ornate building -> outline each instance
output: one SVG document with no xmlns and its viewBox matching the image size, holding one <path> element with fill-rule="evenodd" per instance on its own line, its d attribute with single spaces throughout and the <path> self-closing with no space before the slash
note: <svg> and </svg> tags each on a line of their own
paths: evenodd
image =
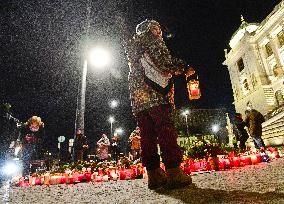
<svg viewBox="0 0 284 204">
<path fill-rule="evenodd" d="M 225 48 L 225 60 L 223 63 L 228 68 L 232 86 L 234 98 L 234 103 L 236 111 L 243 114 L 248 106 L 259 111 L 264 115 L 270 116 L 263 126 L 265 135 L 265 130 L 276 122 L 275 116 L 271 115 L 271 112 L 278 109 L 284 105 L 284 101 L 283 97 L 284 93 L 284 1 L 281 1 L 267 17 L 260 23 L 247 23 L 241 16 L 241 24 L 238 30 L 233 35 L 229 44 L 231 49 L 229 51 Z M 278 112 L 278 121 L 282 118 L 281 113 Z M 267 142 L 270 143 L 268 138 L 267 134 Z M 279 126 L 275 129 L 279 130 Z M 284 131 L 282 131 L 282 137 Z M 283 130 L 283 125 L 281 127 Z"/>
</svg>

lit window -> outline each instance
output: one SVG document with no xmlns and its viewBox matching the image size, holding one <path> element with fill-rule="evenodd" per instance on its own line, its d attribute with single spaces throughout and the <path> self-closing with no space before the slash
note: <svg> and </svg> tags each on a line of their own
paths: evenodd
<svg viewBox="0 0 284 204">
<path fill-rule="evenodd" d="M 284 33 L 282 29 L 277 35 L 277 37 L 281 48 L 284 44 Z"/>
<path fill-rule="evenodd" d="M 240 73 L 244 68 L 244 63 L 242 58 L 240 58 L 237 62 L 237 65 Z"/>
<path fill-rule="evenodd" d="M 268 57 L 272 55 L 273 53 L 272 49 L 269 43 L 268 42 L 265 46 L 266 52 Z"/>
</svg>

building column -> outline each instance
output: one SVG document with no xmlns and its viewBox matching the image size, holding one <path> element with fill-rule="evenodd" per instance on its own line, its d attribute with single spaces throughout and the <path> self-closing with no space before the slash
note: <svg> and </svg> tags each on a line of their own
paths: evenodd
<svg viewBox="0 0 284 204">
<path fill-rule="evenodd" d="M 267 58 L 266 49 L 265 51 L 264 46 L 262 46 L 256 45 L 256 48 L 260 56 L 260 57 L 262 64 L 263 67 L 266 73 L 266 76 L 273 76 L 272 70 L 270 66 L 269 66 L 267 62 Z"/>
<path fill-rule="evenodd" d="M 284 72 L 283 71 L 283 62 L 280 55 L 279 48 L 277 40 L 277 38 L 273 38 L 270 36 L 268 36 L 271 47 L 273 51 L 274 57 L 276 61 L 276 70 L 278 73 L 280 78 L 281 77 L 282 77 Z"/>
</svg>

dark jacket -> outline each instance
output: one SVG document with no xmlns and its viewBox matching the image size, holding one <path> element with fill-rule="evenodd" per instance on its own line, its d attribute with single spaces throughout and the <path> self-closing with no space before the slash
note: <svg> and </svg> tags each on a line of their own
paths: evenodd
<svg viewBox="0 0 284 204">
<path fill-rule="evenodd" d="M 83 134 L 80 134 L 76 135 L 76 136 L 74 140 L 74 146 L 75 150 L 81 150 L 85 149 L 82 147 L 87 144 L 87 140 L 86 136 L 83 135 Z"/>
<path fill-rule="evenodd" d="M 235 117 L 233 127 L 233 132 L 236 137 L 236 140 L 239 141 L 240 141 L 241 138 L 245 138 L 245 139 L 249 138 L 249 136 L 246 130 L 245 129 L 246 124 L 241 118 Z"/>
<path fill-rule="evenodd" d="M 262 124 L 265 120 L 263 115 L 259 112 L 254 109 L 252 109 L 247 113 L 245 121 L 246 125 L 248 128 L 249 133 L 251 137 L 260 137 L 262 134 Z"/>
</svg>

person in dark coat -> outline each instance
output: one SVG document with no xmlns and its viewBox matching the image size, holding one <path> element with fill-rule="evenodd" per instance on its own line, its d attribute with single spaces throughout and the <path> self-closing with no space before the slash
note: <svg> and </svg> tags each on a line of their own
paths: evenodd
<svg viewBox="0 0 284 204">
<path fill-rule="evenodd" d="M 120 148 L 120 135 L 119 137 L 118 133 L 114 133 L 113 137 L 111 139 L 111 149 L 112 159 L 117 162 L 118 162 L 120 151 L 121 153 Z"/>
<path fill-rule="evenodd" d="M 236 113 L 234 119 L 233 129 L 233 133 L 235 134 L 237 142 L 238 141 L 240 141 L 240 149 L 246 149 L 246 145 L 245 144 L 249 136 L 245 128 L 246 124 L 243 120 L 242 115 L 240 113 Z"/>
<path fill-rule="evenodd" d="M 87 140 L 86 136 L 82 134 L 82 133 L 81 129 L 77 129 L 74 141 L 74 161 L 76 162 L 84 159 L 84 152 L 88 149 Z"/>
<path fill-rule="evenodd" d="M 246 114 L 245 123 L 248 128 L 248 131 L 253 140 L 255 147 L 258 149 L 264 148 L 265 146 L 263 139 L 261 138 L 262 134 L 262 124 L 265 120 L 263 115 L 258 111 L 254 109 L 250 109 L 252 110 L 246 110 Z"/>
<path fill-rule="evenodd" d="M 43 145 L 44 139 L 44 124 L 41 120 L 41 118 L 36 116 L 32 116 L 28 121 L 20 126 L 20 133 L 18 139 L 22 146 L 22 150 L 23 170 L 23 175 L 26 176 L 35 171 L 34 169 L 30 169 L 32 161 L 43 159 L 44 151 L 44 143 Z"/>
</svg>

